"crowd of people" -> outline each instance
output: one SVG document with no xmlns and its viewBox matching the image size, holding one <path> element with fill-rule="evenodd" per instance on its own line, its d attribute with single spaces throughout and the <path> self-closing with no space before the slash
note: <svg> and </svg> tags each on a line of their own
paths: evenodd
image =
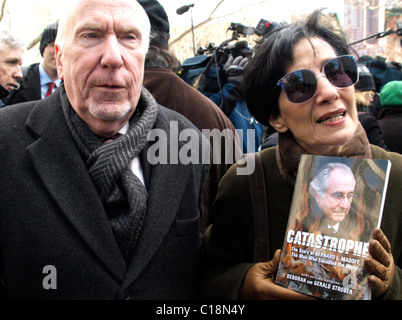
<svg viewBox="0 0 402 320">
<path fill-rule="evenodd" d="M 157 0 L 79 0 L 69 7 L 59 20 L 44 28 L 39 47 L 43 61 L 22 68 L 22 43 L 8 32 L 0 32 L 0 84 L 2 88 L 0 115 L 0 173 L 2 180 L 0 187 L 0 296 L 5 299 L 166 299 L 307 299 L 311 297 L 280 286 L 274 280 L 277 270 L 301 154 L 308 154 L 352 158 L 387 159 L 392 163 L 381 226 L 373 231 L 369 249 L 370 255 L 364 262 L 373 299 L 402 299 L 402 218 L 401 214 L 402 160 L 401 152 L 402 79 L 383 83 L 379 92 L 369 68 L 352 56 L 346 40 L 324 23 L 322 11 L 315 11 L 304 21 L 279 27 L 267 34 L 249 58 L 229 58 L 222 67 L 228 87 L 237 94 L 229 109 L 222 109 L 223 102 L 189 85 L 177 74 L 181 63 L 169 52 L 170 24 L 164 9 Z M 259 152 L 264 170 L 261 177 L 267 187 L 268 261 L 254 261 L 255 234 L 249 176 L 237 173 L 250 162 L 242 154 Z M 254 129 L 255 145 L 250 148 L 247 142 L 238 139 L 238 130 Z M 191 161 L 176 161 L 183 156 L 191 157 Z"/>
</svg>

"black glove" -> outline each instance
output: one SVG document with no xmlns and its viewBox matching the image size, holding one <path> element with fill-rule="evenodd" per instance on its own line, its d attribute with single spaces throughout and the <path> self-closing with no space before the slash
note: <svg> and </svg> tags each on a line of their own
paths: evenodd
<svg viewBox="0 0 402 320">
<path fill-rule="evenodd" d="M 226 74 L 227 80 L 228 83 L 232 83 L 238 86 L 239 86 L 242 81 L 244 70 L 248 63 L 248 58 L 240 56 L 234 58 L 231 54 L 228 59 L 224 65 L 223 68 Z"/>
</svg>

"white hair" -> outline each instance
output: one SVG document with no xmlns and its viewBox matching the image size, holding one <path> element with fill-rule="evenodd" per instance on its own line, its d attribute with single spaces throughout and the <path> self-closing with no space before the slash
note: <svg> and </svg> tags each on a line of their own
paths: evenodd
<svg viewBox="0 0 402 320">
<path fill-rule="evenodd" d="M 58 30 L 55 42 L 58 46 L 62 49 L 65 43 L 66 37 L 68 32 L 72 32 L 67 28 L 69 20 L 74 16 L 76 7 L 83 2 L 88 2 L 88 0 L 69 0 L 66 5 L 62 15 L 58 23 Z M 148 51 L 150 40 L 151 27 L 149 19 L 147 14 L 144 9 L 137 1 L 131 0 L 119 0 L 119 1 L 124 1 L 131 5 L 137 14 L 138 12 L 138 17 L 133 17 L 133 19 L 138 20 L 138 26 L 140 26 L 142 30 L 142 46 L 146 54 Z M 114 2 L 118 1 L 118 0 L 112 0 L 109 2 Z"/>
<path fill-rule="evenodd" d="M 309 190 L 311 196 L 314 196 L 314 193 L 318 194 L 322 198 L 325 194 L 328 188 L 329 182 L 329 177 L 331 172 L 335 169 L 340 169 L 351 176 L 355 182 L 354 175 L 350 167 L 342 163 L 335 162 L 333 163 L 329 163 L 322 167 L 317 174 L 310 183 Z"/>
<path fill-rule="evenodd" d="M 22 41 L 21 41 L 8 31 L 1 31 L 0 34 L 0 50 L 4 50 L 5 48 L 18 49 L 18 48 L 22 50 L 24 45 L 23 45 Z"/>
</svg>

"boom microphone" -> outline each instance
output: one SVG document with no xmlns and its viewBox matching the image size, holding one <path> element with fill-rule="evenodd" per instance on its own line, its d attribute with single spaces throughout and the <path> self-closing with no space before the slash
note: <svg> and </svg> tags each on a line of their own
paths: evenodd
<svg viewBox="0 0 402 320">
<path fill-rule="evenodd" d="M 194 4 L 189 4 L 191 5 L 185 5 L 177 9 L 176 12 L 179 15 L 181 15 L 188 11 L 191 7 L 194 7 Z"/>
</svg>

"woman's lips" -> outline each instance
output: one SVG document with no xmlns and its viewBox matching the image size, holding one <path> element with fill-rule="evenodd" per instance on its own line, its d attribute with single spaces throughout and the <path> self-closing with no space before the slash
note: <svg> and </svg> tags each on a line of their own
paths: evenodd
<svg viewBox="0 0 402 320">
<path fill-rule="evenodd" d="M 337 111 L 332 113 L 329 113 L 319 118 L 317 122 L 320 124 L 326 124 L 334 122 L 341 120 L 345 117 L 346 113 L 345 109 L 341 111 Z"/>
</svg>

